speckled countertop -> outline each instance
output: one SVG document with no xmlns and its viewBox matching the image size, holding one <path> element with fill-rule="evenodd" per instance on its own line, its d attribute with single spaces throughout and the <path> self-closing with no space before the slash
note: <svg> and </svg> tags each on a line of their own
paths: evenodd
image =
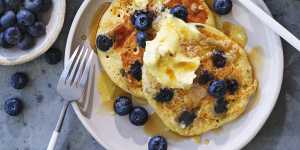
<svg viewBox="0 0 300 150">
<path fill-rule="evenodd" d="M 0 66 L 0 126 L 0 150 L 41 150 L 46 149 L 52 131 L 55 126 L 63 101 L 56 93 L 55 89 L 59 75 L 63 67 L 63 62 L 57 65 L 52 66 L 47 64 L 43 56 L 33 61 L 23 65 L 11 67 L 4 66 Z M 244 148 L 247 150 L 298 150 L 300 146 L 300 53 L 283 41 L 283 46 L 285 58 L 285 70 L 282 88 L 277 104 L 269 119 L 257 136 Z M 57 150 L 103 150 L 103 148 L 89 135 L 75 115 L 72 109 L 69 109 L 62 133 L 58 143 Z M 272 13 L 276 19 L 296 35 L 300 39 L 300 0 L 265 0 Z M 80 5 L 83 0 L 67 0 L 67 12 L 65 25 L 61 34 L 54 46 L 61 49 L 62 52 L 64 49 L 68 31 L 74 16 Z M 3 112 L 3 104 L 5 99 L 11 96 L 18 96 L 22 98 L 25 104 L 25 109 L 21 115 L 17 117 L 10 117 Z M 15 71 L 22 71 L 27 72 L 30 76 L 31 81 L 28 87 L 23 90 L 18 91 L 11 88 L 9 84 L 9 78 Z"/>
</svg>

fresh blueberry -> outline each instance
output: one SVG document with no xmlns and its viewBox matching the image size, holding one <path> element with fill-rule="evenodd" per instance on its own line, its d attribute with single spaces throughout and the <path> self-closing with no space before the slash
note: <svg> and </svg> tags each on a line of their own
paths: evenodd
<svg viewBox="0 0 300 150">
<path fill-rule="evenodd" d="M 43 0 L 43 5 L 42 3 L 41 11 L 46 11 L 50 9 L 52 5 L 52 0 Z"/>
<path fill-rule="evenodd" d="M 178 122 L 179 120 L 179 123 L 185 127 L 186 127 L 191 124 L 192 124 L 195 118 L 196 118 L 196 114 L 193 112 L 187 111 L 183 111 L 179 117 Z"/>
<path fill-rule="evenodd" d="M 4 39 L 8 44 L 12 45 L 16 45 L 22 38 L 22 34 L 18 27 L 11 27 L 7 28 L 4 32 Z"/>
<path fill-rule="evenodd" d="M 160 102 L 168 102 L 172 100 L 174 95 L 174 90 L 172 89 L 166 88 L 162 88 L 164 89 L 160 89 L 160 91 L 155 95 L 154 99 Z"/>
<path fill-rule="evenodd" d="M 185 6 L 181 5 L 176 5 L 175 7 L 171 8 L 170 12 L 172 15 L 185 21 L 187 19 L 188 13 L 187 8 Z"/>
<path fill-rule="evenodd" d="M 148 39 L 148 36 L 146 32 L 140 31 L 141 32 L 137 32 L 136 36 L 136 40 L 139 47 L 144 48 L 145 48 L 147 39 Z"/>
<path fill-rule="evenodd" d="M 132 17 L 133 17 L 132 20 L 133 20 L 133 24 L 138 30 L 142 30 L 142 31 L 146 30 L 150 27 L 152 23 L 152 19 L 148 13 L 140 11 L 135 11 L 135 12 Z"/>
<path fill-rule="evenodd" d="M 167 141 L 164 137 L 160 136 L 155 136 L 151 138 L 148 143 L 148 150 L 167 150 L 168 145 L 167 142 Z"/>
<path fill-rule="evenodd" d="M 128 72 L 132 77 L 138 81 L 141 81 L 142 77 L 142 67 L 143 65 L 139 62 L 141 61 L 135 61 L 130 67 L 129 71 Z"/>
<path fill-rule="evenodd" d="M 24 0 L 24 7 L 29 10 L 34 12 L 38 12 L 38 11 L 42 10 L 43 6 L 43 0 Z"/>
<path fill-rule="evenodd" d="M 26 74 L 22 72 L 17 72 L 11 76 L 11 82 L 10 82 L 12 87 L 16 89 L 21 89 L 25 88 L 25 87 L 28 83 L 29 82 L 29 78 L 28 78 L 27 74 Z"/>
<path fill-rule="evenodd" d="M 148 118 L 148 113 L 146 109 L 142 107 L 138 106 L 134 107 L 133 107 L 132 111 L 129 114 L 129 119 L 131 123 L 137 126 L 141 126 L 145 124 L 147 122 Z"/>
<path fill-rule="evenodd" d="M 228 108 L 228 102 L 223 98 L 218 98 L 215 104 L 215 105 L 214 109 L 217 114 L 218 112 L 218 114 L 227 112 Z"/>
<path fill-rule="evenodd" d="M 35 41 L 33 37 L 27 34 L 23 35 L 23 38 L 18 42 L 17 47 L 23 50 L 26 50 L 32 48 L 34 45 Z"/>
<path fill-rule="evenodd" d="M 3 12 L 4 14 L 5 8 L 5 4 L 3 0 L 0 0 L 0 16 Z"/>
<path fill-rule="evenodd" d="M 22 0 L 4 0 L 5 5 L 7 8 L 8 9 L 12 10 L 16 10 L 21 6 L 22 2 Z"/>
<path fill-rule="evenodd" d="M 53 65 L 54 65 L 60 62 L 62 58 L 62 52 L 58 49 L 54 48 L 50 48 L 45 54 L 45 59 L 48 64 Z"/>
<path fill-rule="evenodd" d="M 0 46 L 2 46 L 4 48 L 10 48 L 14 46 L 9 44 L 5 41 L 4 37 L 4 33 L 2 31 L 0 34 Z"/>
<path fill-rule="evenodd" d="M 209 81 L 213 80 L 214 76 L 207 71 L 208 70 L 203 70 L 201 73 L 196 79 L 197 82 L 202 85 L 207 84 Z"/>
<path fill-rule="evenodd" d="M 105 35 L 99 35 L 96 40 L 96 44 L 98 49 L 105 52 L 109 50 L 113 45 L 113 40 L 109 37 Z"/>
<path fill-rule="evenodd" d="M 117 114 L 121 116 L 123 116 L 129 114 L 133 107 L 132 101 L 131 98 L 130 98 L 126 96 L 121 96 L 117 97 L 115 102 L 114 105 L 114 109 Z"/>
<path fill-rule="evenodd" d="M 232 9 L 232 0 L 214 0 L 213 5 L 213 9 L 217 14 L 221 15 L 225 15 L 229 13 Z"/>
<path fill-rule="evenodd" d="M 25 25 L 23 26 L 28 26 L 32 25 L 35 21 L 35 15 L 31 12 L 25 9 L 20 9 L 22 10 L 19 10 L 16 16 L 18 24 Z"/>
<path fill-rule="evenodd" d="M 16 16 L 14 12 L 15 11 L 11 11 L 11 10 L 6 12 L 1 16 L 0 21 L 1 27 L 5 29 L 9 27 L 11 27 L 15 25 L 16 23 Z"/>
<path fill-rule="evenodd" d="M 214 50 L 216 51 L 213 51 L 212 58 L 213 63 L 215 67 L 220 68 L 221 68 L 225 67 L 226 63 L 226 57 L 223 55 L 225 55 L 223 51 L 218 50 Z"/>
<path fill-rule="evenodd" d="M 219 98 L 224 96 L 226 92 L 227 88 L 227 86 L 226 81 L 222 80 L 215 80 L 211 82 L 208 87 L 208 93 L 213 96 Z"/>
<path fill-rule="evenodd" d="M 28 32 L 31 36 L 36 37 L 40 37 L 46 34 L 46 28 L 44 23 L 40 22 L 35 22 L 34 24 L 28 27 Z"/>
<path fill-rule="evenodd" d="M 23 107 L 22 101 L 18 98 L 10 98 L 6 100 L 4 104 L 4 108 L 5 112 L 11 116 L 16 116 L 22 111 Z"/>
<path fill-rule="evenodd" d="M 236 81 L 238 80 L 232 79 L 228 80 L 226 80 L 227 86 L 228 91 L 232 94 L 233 94 L 238 90 L 239 86 L 238 82 Z"/>
</svg>

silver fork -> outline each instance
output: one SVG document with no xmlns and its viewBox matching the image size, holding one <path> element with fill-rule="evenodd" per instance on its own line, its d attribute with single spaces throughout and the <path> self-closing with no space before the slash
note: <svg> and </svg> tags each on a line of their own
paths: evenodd
<svg viewBox="0 0 300 150">
<path fill-rule="evenodd" d="M 83 94 L 85 90 L 87 81 L 89 76 L 89 74 L 93 68 L 92 65 L 92 61 L 95 54 L 94 53 L 91 49 L 84 46 L 78 46 L 65 67 L 58 82 L 57 88 L 57 92 L 64 98 L 65 102 L 62 109 L 55 129 L 52 134 L 50 141 L 48 145 L 47 150 L 54 150 L 56 142 L 60 133 L 68 106 L 73 102 L 74 102 L 78 101 Z"/>
</svg>

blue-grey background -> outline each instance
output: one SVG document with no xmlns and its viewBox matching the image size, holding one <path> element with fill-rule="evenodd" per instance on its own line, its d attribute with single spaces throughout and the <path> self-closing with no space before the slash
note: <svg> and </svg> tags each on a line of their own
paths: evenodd
<svg viewBox="0 0 300 150">
<path fill-rule="evenodd" d="M 42 55 L 41 57 L 27 64 L 12 67 L 0 66 L 0 150 L 41 150 L 46 149 L 52 131 L 55 126 L 63 101 L 56 93 L 55 89 L 59 75 L 63 67 L 63 61 L 56 65 L 48 65 Z M 285 69 L 283 83 L 281 93 L 275 108 L 267 122 L 252 142 L 245 147 L 245 150 L 296 150 L 300 149 L 300 59 L 300 53 L 283 41 L 283 46 L 285 58 Z M 72 109 L 69 109 L 61 137 L 59 139 L 57 150 L 104 150 L 89 134 L 81 124 L 75 115 Z M 300 0 L 265 0 L 275 18 L 299 38 L 300 36 Z M 74 16 L 83 0 L 67 0 L 67 10 L 66 19 L 63 31 L 54 46 L 64 51 L 68 31 Z M 17 117 L 9 117 L 3 110 L 3 104 L 5 99 L 12 96 L 17 96 L 23 99 L 25 105 L 25 109 L 22 114 Z M 17 71 L 23 71 L 29 74 L 31 81 L 28 87 L 23 90 L 14 90 L 9 84 L 10 76 Z"/>
</svg>

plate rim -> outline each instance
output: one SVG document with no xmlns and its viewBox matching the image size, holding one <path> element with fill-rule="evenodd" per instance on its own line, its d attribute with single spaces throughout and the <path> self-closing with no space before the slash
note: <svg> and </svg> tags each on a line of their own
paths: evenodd
<svg viewBox="0 0 300 150">
<path fill-rule="evenodd" d="M 278 62 L 279 68 L 277 69 L 279 74 L 279 77 L 280 81 L 278 81 L 278 85 L 274 91 L 275 94 L 269 99 L 274 99 L 271 104 L 269 111 L 267 112 L 263 118 L 263 121 L 260 121 L 257 127 L 247 138 L 247 139 L 243 141 L 238 144 L 235 144 L 233 149 L 241 149 L 247 145 L 250 141 L 254 139 L 254 138 L 262 128 L 270 116 L 270 115 L 274 108 L 276 103 L 277 103 L 280 92 L 282 85 L 284 69 L 284 60 L 282 42 L 279 36 L 274 33 L 273 33 L 271 37 L 278 43 L 279 47 L 278 51 L 280 59 Z M 80 19 L 91 0 L 85 0 L 81 5 L 76 14 L 73 21 L 67 38 L 67 42 L 65 50 L 65 60 L 69 60 L 70 56 L 70 52 L 75 33 L 76 30 Z M 81 115 L 80 109 L 76 103 L 72 103 L 73 110 L 75 111 L 76 115 L 80 121 L 87 130 L 95 139 L 100 145 L 106 149 L 110 149 L 113 148 L 99 138 L 98 137 L 93 131 L 93 130 L 85 120 L 85 119 L 82 114 Z M 260 5 L 268 14 L 272 16 L 272 15 L 269 9 L 266 4 L 263 0 L 256 0 Z M 66 65 L 66 61 L 65 61 L 65 65 Z"/>
</svg>

